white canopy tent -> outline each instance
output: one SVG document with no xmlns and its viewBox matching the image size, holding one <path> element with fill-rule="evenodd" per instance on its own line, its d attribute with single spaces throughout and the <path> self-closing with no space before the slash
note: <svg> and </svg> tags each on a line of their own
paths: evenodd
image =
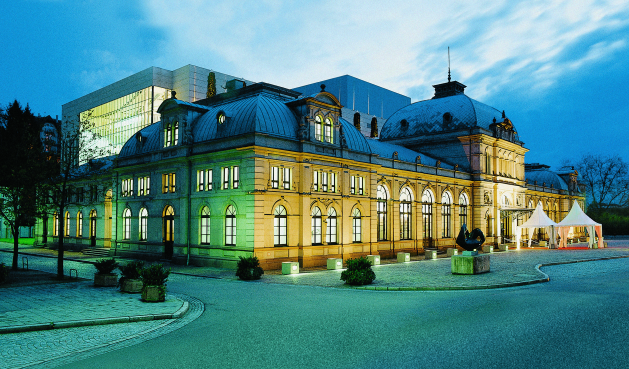
<svg viewBox="0 0 629 369">
<path fill-rule="evenodd" d="M 602 225 L 597 223 L 587 216 L 580 207 L 576 200 L 575 200 L 571 209 L 567 216 L 557 225 L 559 228 L 559 232 L 561 236 L 561 242 L 560 247 L 567 247 L 567 237 L 570 227 L 588 227 L 589 239 L 589 248 L 593 248 L 594 242 L 594 237 L 595 231 L 598 236 L 598 248 L 603 248 Z"/>
<path fill-rule="evenodd" d="M 528 246 L 531 246 L 532 237 L 536 228 L 544 228 L 546 232 L 550 234 L 550 241 L 551 247 L 556 244 L 556 236 L 555 227 L 558 225 L 546 215 L 542 207 L 542 203 L 540 201 L 536 208 L 533 212 L 528 220 L 524 223 L 522 225 L 516 226 L 516 244 L 518 248 L 520 247 L 521 235 L 521 229 L 525 228 L 528 229 Z"/>
</svg>

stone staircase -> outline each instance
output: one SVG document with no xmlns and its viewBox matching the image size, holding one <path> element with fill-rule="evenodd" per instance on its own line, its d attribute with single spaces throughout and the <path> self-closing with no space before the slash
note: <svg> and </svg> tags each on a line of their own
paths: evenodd
<svg viewBox="0 0 629 369">
<path fill-rule="evenodd" d="M 109 248 L 83 248 L 81 252 L 85 255 L 93 257 L 99 257 L 104 258 L 109 256 Z"/>
</svg>

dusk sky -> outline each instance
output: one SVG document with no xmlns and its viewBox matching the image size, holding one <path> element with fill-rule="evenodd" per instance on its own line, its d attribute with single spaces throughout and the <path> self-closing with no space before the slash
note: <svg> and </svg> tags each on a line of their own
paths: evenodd
<svg viewBox="0 0 629 369">
<path fill-rule="evenodd" d="M 545 163 L 556 168 L 563 159 L 575 159 L 586 153 L 618 154 L 628 163 L 629 105 L 629 1 L 447 1 L 443 2 L 425 1 L 201 1 L 148 0 L 144 1 L 92 1 L 4 1 L 0 7 L 2 43 L 0 104 L 4 106 L 16 99 L 24 105 L 28 103 L 35 114 L 61 116 L 61 105 L 151 66 L 173 70 L 189 63 L 254 81 L 262 81 L 290 88 L 347 74 L 409 96 L 413 102 L 431 98 L 434 84 L 446 82 L 448 69 L 447 46 L 451 51 L 452 79 L 467 85 L 466 95 L 506 112 L 529 150 L 525 161 Z"/>
</svg>

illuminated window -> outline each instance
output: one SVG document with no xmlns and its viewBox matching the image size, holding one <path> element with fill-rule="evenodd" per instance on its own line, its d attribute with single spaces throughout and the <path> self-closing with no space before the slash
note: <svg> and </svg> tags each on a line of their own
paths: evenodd
<svg viewBox="0 0 629 369">
<path fill-rule="evenodd" d="M 355 208 L 352 213 L 352 241 L 356 243 L 362 242 L 361 241 L 361 213 L 359 209 Z"/>
<path fill-rule="evenodd" d="M 312 216 L 311 225 L 311 243 L 314 245 L 320 245 L 322 242 L 321 236 L 322 234 L 321 230 L 322 225 L 321 210 L 316 205 L 313 209 L 311 216 Z"/>
<path fill-rule="evenodd" d="M 53 236 L 58 236 L 59 232 L 59 221 L 57 212 L 56 211 L 53 215 Z"/>
<path fill-rule="evenodd" d="M 350 181 L 350 193 L 352 194 L 356 194 L 363 195 L 364 193 L 364 178 L 359 176 L 351 176 Z"/>
<path fill-rule="evenodd" d="M 330 118 L 326 118 L 325 121 L 325 142 L 331 143 L 333 142 L 332 123 L 331 119 Z"/>
<path fill-rule="evenodd" d="M 208 191 L 212 190 L 213 185 L 212 184 L 212 171 L 213 170 L 210 169 L 206 170 L 201 170 L 197 171 L 197 191 Z"/>
<path fill-rule="evenodd" d="M 385 187 L 380 184 L 377 188 L 377 232 L 378 232 L 377 236 L 379 241 L 383 240 L 387 240 L 387 207 L 388 193 Z"/>
<path fill-rule="evenodd" d="M 291 186 L 290 187 L 291 181 L 291 169 L 289 168 L 283 168 L 283 188 L 288 190 Z"/>
<path fill-rule="evenodd" d="M 319 141 L 323 141 L 322 128 L 322 117 L 318 115 L 315 118 L 315 140 Z"/>
<path fill-rule="evenodd" d="M 236 215 L 235 208 L 231 205 L 229 205 L 226 210 L 225 227 L 225 245 L 235 246 L 236 242 Z"/>
<path fill-rule="evenodd" d="M 328 173 L 326 172 L 322 172 L 321 175 L 322 176 L 321 181 L 321 189 L 323 192 L 327 192 L 328 190 Z"/>
<path fill-rule="evenodd" d="M 179 129 L 179 125 L 178 121 L 175 121 L 173 125 L 173 140 L 172 145 L 174 146 L 178 144 Z"/>
<path fill-rule="evenodd" d="M 405 240 L 411 239 L 411 235 L 412 197 L 411 191 L 407 186 L 401 191 L 400 198 L 400 239 Z"/>
<path fill-rule="evenodd" d="M 313 181 L 313 190 L 315 191 L 319 191 L 319 171 L 314 170 Z"/>
<path fill-rule="evenodd" d="M 130 239 L 131 217 L 131 210 L 127 208 L 126 208 L 123 213 L 123 238 L 124 240 L 128 240 Z"/>
<path fill-rule="evenodd" d="M 359 195 L 363 195 L 364 193 L 364 178 L 362 177 L 358 177 L 358 193 Z"/>
<path fill-rule="evenodd" d="M 326 232 L 326 242 L 329 244 L 337 244 L 337 214 L 334 208 L 330 207 L 328 211 L 327 227 Z"/>
<path fill-rule="evenodd" d="M 148 177 L 139 177 L 138 180 L 138 195 L 141 196 L 148 196 L 150 193 L 150 177 L 146 176 Z"/>
<path fill-rule="evenodd" d="M 218 124 L 222 124 L 225 123 L 226 119 L 226 117 L 224 113 L 220 112 L 217 116 L 217 120 Z"/>
<path fill-rule="evenodd" d="M 356 178 L 355 176 L 351 176 L 350 179 L 350 193 L 352 194 L 356 194 Z"/>
<path fill-rule="evenodd" d="M 139 240 L 142 241 L 146 241 L 147 239 L 147 232 L 148 226 L 147 228 L 148 218 L 148 212 L 146 208 L 142 208 L 140 209 L 139 218 Z"/>
<path fill-rule="evenodd" d="M 275 208 L 274 213 L 274 246 L 287 246 L 287 216 L 286 209 L 280 205 Z"/>
<path fill-rule="evenodd" d="M 201 211 L 200 222 L 200 244 L 210 244 L 210 211 L 208 207 L 204 206 Z"/>
<path fill-rule="evenodd" d="M 424 190 L 422 197 L 422 209 L 423 231 L 424 239 L 432 239 L 432 211 L 433 195 L 430 190 Z"/>
<path fill-rule="evenodd" d="M 170 123 L 166 123 L 165 132 L 164 147 L 168 147 L 171 146 L 172 140 L 172 127 Z"/>
<path fill-rule="evenodd" d="M 121 187 L 122 187 L 121 196 L 124 197 L 132 197 L 134 193 L 133 186 L 134 182 L 133 178 L 129 178 L 131 179 L 126 179 L 122 180 Z"/>
<path fill-rule="evenodd" d="M 449 192 L 444 192 L 442 196 L 442 238 L 446 238 L 451 236 L 451 207 L 452 201 L 451 196 Z"/>
<path fill-rule="evenodd" d="M 232 167 L 232 188 L 236 189 L 239 188 L 239 166 L 236 166 Z"/>
<path fill-rule="evenodd" d="M 459 216 L 460 226 L 464 225 L 462 224 L 467 224 L 467 214 L 468 204 L 469 204 L 467 196 L 465 193 L 461 193 L 459 199 Z M 470 228 L 469 226 L 468 229 Z"/>
<path fill-rule="evenodd" d="M 336 173 L 331 173 L 330 176 L 330 191 L 332 192 L 336 192 L 337 177 Z"/>
<path fill-rule="evenodd" d="M 65 213 L 65 217 L 64 228 L 65 226 L 64 232 L 64 236 L 69 237 L 70 233 L 70 213 L 68 212 Z"/>
<path fill-rule="evenodd" d="M 83 235 L 82 236 L 83 219 L 83 215 L 81 211 L 80 210 L 77 214 L 77 220 L 76 229 L 77 227 L 76 237 L 81 238 Z"/>
<path fill-rule="evenodd" d="M 272 167 L 271 174 L 271 186 L 274 190 L 275 189 L 279 188 L 279 167 Z"/>
<path fill-rule="evenodd" d="M 226 167 L 222 168 L 222 188 L 225 189 L 229 189 L 229 179 L 230 169 L 229 167 Z"/>
<path fill-rule="evenodd" d="M 167 174 L 163 174 L 162 177 L 162 193 L 172 193 L 176 192 L 176 173 L 169 173 Z"/>
</svg>

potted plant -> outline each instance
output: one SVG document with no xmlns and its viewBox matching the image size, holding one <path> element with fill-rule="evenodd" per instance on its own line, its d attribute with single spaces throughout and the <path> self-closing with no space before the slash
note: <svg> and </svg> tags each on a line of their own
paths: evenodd
<svg viewBox="0 0 629 369">
<path fill-rule="evenodd" d="M 346 284 L 353 285 L 362 285 L 371 284 L 376 277 L 375 274 L 371 268 L 371 263 L 368 259 L 364 257 L 359 257 L 361 258 L 349 259 L 346 261 L 347 269 L 341 273 L 341 280 L 345 281 Z"/>
<path fill-rule="evenodd" d="M 259 265 L 259 261 L 256 256 L 252 256 L 244 258 L 240 256 L 237 264 L 237 268 L 236 275 L 242 280 L 255 280 L 260 279 L 262 274 L 264 274 L 263 269 Z"/>
<path fill-rule="evenodd" d="M 165 301 L 166 286 L 166 282 L 171 270 L 164 268 L 163 264 L 155 264 L 140 271 L 140 277 L 143 283 L 142 292 L 142 300 L 146 302 L 160 302 Z"/>
<path fill-rule="evenodd" d="M 121 292 L 132 293 L 140 293 L 142 289 L 143 283 L 140 277 L 140 273 L 144 266 L 144 261 L 132 261 L 124 265 L 118 267 L 122 274 L 121 278 L 119 280 L 118 285 L 120 286 Z"/>
<path fill-rule="evenodd" d="M 96 261 L 94 265 L 97 270 L 94 277 L 94 285 L 100 287 L 115 287 L 118 282 L 118 275 L 113 272 L 118 265 L 118 264 L 114 258 L 109 259 L 100 259 Z"/>
</svg>

